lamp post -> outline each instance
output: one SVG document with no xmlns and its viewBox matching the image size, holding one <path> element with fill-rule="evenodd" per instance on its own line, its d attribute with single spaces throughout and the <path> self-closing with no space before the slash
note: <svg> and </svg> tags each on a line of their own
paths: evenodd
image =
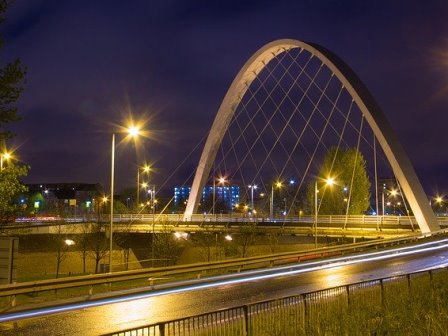
<svg viewBox="0 0 448 336">
<path fill-rule="evenodd" d="M 109 241 L 109 272 L 112 273 L 112 261 L 113 239 L 113 213 L 114 191 L 114 175 L 115 153 L 115 133 L 113 133 L 112 136 L 111 157 L 111 173 L 110 194 L 111 201 L 110 210 L 110 226 L 109 231 L 110 229 L 109 236 L 110 240 Z"/>
<path fill-rule="evenodd" d="M 111 201 L 110 206 L 110 226 L 109 231 L 110 229 L 109 236 L 109 273 L 112 273 L 112 262 L 113 240 L 113 217 L 114 211 L 113 207 L 114 203 L 114 177 L 115 155 L 115 133 L 112 134 L 111 157 L 111 174 L 110 193 L 110 197 Z M 139 135 L 140 131 L 138 127 L 132 126 L 127 129 L 128 135 L 134 138 Z"/>
<path fill-rule="evenodd" d="M 317 248 L 317 231 L 318 213 L 318 203 L 317 199 L 318 193 L 317 181 L 315 181 L 314 200 L 314 207 L 315 217 L 314 224 L 315 248 Z"/>
<path fill-rule="evenodd" d="M 271 189 L 270 206 L 270 218 L 273 219 L 274 213 L 274 186 L 278 188 L 281 188 L 283 184 L 279 181 L 275 182 L 277 183 L 271 185 Z"/>
<path fill-rule="evenodd" d="M 214 216 L 215 212 L 216 194 L 216 180 L 217 179 L 213 178 L 213 194 L 212 192 L 213 196 L 212 203 L 213 201 L 212 208 L 212 213 Z M 221 177 L 218 178 L 218 185 L 219 183 L 222 187 L 226 182 L 226 178 L 221 176 Z"/>
<path fill-rule="evenodd" d="M 439 206 L 438 212 L 439 210 L 442 214 L 443 212 L 443 205 L 445 202 L 444 198 L 441 196 L 436 196 L 434 200 L 435 200 L 436 204 L 440 205 Z"/>
<path fill-rule="evenodd" d="M 315 182 L 314 198 L 315 218 L 314 228 L 315 244 L 315 248 L 317 248 L 317 235 L 318 215 L 318 202 L 317 197 L 319 190 L 317 184 L 317 179 Z M 325 180 L 325 186 L 331 186 L 334 184 L 335 184 L 334 178 L 330 177 Z"/>
<path fill-rule="evenodd" d="M 140 168 L 141 168 L 143 173 L 149 173 L 150 169 L 151 168 L 147 165 L 142 166 L 144 167 L 138 167 L 137 170 L 137 186 L 136 197 L 136 201 L 137 209 L 140 203 L 139 199 L 140 197 Z"/>
<path fill-rule="evenodd" d="M 256 185 L 248 185 L 249 189 L 251 189 L 251 209 L 254 210 L 254 189 L 256 189 L 259 187 Z"/>
<path fill-rule="evenodd" d="M 4 161 L 9 161 L 11 158 L 11 153 L 7 152 L 3 152 L 5 153 L 0 154 L 0 169 L 3 170 L 4 168 Z"/>
<path fill-rule="evenodd" d="M 150 186 L 148 191 L 150 194 L 150 204 L 152 207 L 152 228 L 151 247 L 151 263 L 152 267 L 154 267 L 155 249 L 155 203 L 156 205 L 157 201 L 155 198 L 155 185 L 151 185 L 153 186 Z"/>
</svg>

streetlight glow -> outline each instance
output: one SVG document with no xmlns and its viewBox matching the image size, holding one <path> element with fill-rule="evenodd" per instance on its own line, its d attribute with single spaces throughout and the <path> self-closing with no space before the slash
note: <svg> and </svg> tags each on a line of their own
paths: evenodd
<svg viewBox="0 0 448 336">
<path fill-rule="evenodd" d="M 75 242 L 71 239 L 67 239 L 64 241 L 67 246 L 71 246 L 75 244 Z"/>
<path fill-rule="evenodd" d="M 128 134 L 132 137 L 134 138 L 138 136 L 140 133 L 140 128 L 136 126 L 130 126 L 127 130 Z"/>
<path fill-rule="evenodd" d="M 253 211 L 254 207 L 254 188 L 255 190 L 259 187 L 257 185 L 253 184 L 248 186 L 251 191 L 251 208 Z"/>
<path fill-rule="evenodd" d="M 326 185 L 331 186 L 335 184 L 335 182 L 334 178 L 330 177 L 328 177 L 325 181 Z"/>
<path fill-rule="evenodd" d="M 4 161 L 8 161 L 12 159 L 12 155 L 11 152 L 5 151 L 5 152 L 0 154 L 0 167 L 2 171 L 4 167 Z"/>
</svg>

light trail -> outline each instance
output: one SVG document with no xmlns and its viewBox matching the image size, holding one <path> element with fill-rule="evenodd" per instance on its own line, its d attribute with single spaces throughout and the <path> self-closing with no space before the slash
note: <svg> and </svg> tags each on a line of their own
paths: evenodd
<svg viewBox="0 0 448 336">
<path fill-rule="evenodd" d="M 354 256 L 335 258 L 293 266 L 286 266 L 278 267 L 274 269 L 250 271 L 243 273 L 213 277 L 201 280 L 191 280 L 168 284 L 163 286 L 179 286 L 174 288 L 158 289 L 148 292 L 129 294 L 85 302 L 68 304 L 52 307 L 39 308 L 25 311 L 8 313 L 0 315 L 0 322 L 5 322 L 59 313 L 111 304 L 143 299 L 170 294 L 174 294 L 215 287 L 235 284 L 252 281 L 256 281 L 285 276 L 297 275 L 302 273 L 361 263 L 378 260 L 392 259 L 392 258 L 416 254 L 448 248 L 448 239 L 439 240 L 439 241 L 424 243 L 413 246 L 403 247 L 392 250 L 365 253 Z"/>
</svg>

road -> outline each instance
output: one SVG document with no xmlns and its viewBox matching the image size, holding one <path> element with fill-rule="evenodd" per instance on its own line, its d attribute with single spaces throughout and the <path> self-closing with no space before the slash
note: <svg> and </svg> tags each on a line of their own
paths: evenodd
<svg viewBox="0 0 448 336">
<path fill-rule="evenodd" d="M 39 317 L 28 318 L 0 323 L 0 335 L 46 335 L 50 336 L 63 335 L 98 335 L 163 321 L 170 320 L 235 306 L 292 295 L 368 280 L 385 277 L 448 265 L 448 241 L 443 244 L 437 244 L 430 248 L 425 247 L 419 251 L 409 248 L 401 254 L 375 252 L 376 254 L 361 255 L 358 259 L 343 257 L 338 261 L 321 263 L 317 262 L 300 265 L 296 268 L 290 266 L 254 273 L 248 276 L 241 274 L 236 279 L 231 275 L 215 279 L 215 283 L 206 284 L 201 287 L 184 284 L 178 291 L 162 291 L 158 294 L 150 292 L 152 296 L 137 299 L 133 296 L 119 299 L 124 301 L 99 306 L 82 308 L 78 310 L 62 312 Z"/>
</svg>

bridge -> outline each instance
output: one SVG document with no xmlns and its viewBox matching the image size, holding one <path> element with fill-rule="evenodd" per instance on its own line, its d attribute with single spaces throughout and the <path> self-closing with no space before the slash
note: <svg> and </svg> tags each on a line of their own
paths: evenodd
<svg viewBox="0 0 448 336">
<path fill-rule="evenodd" d="M 51 315 L 46 322 L 55 323 L 51 316 L 64 318 L 60 330 L 76 330 L 73 324 L 83 324 L 81 333 L 106 333 L 119 334 L 120 330 L 129 329 L 128 334 L 140 332 L 164 335 L 165 331 L 158 323 L 161 319 L 177 321 L 185 317 L 185 311 L 194 316 L 220 310 L 221 305 L 241 307 L 246 327 L 241 333 L 250 335 L 248 304 L 259 302 L 261 294 L 269 287 L 269 299 L 287 296 L 287 292 L 309 293 L 338 285 L 350 294 L 352 282 L 364 280 L 374 282 L 392 275 L 410 274 L 423 269 L 444 267 L 443 257 L 448 248 L 444 231 L 439 229 L 447 224 L 446 218 L 436 218 L 430 206 L 410 161 L 383 113 L 365 86 L 348 65 L 323 46 L 296 40 L 278 40 L 264 46 L 249 59 L 234 79 L 220 106 L 203 149 L 193 181 L 185 181 L 184 186 L 192 185 L 183 215 L 154 214 L 150 215 L 123 215 L 110 218 L 110 227 L 115 232 L 149 232 L 155 234 L 166 228 L 191 232 L 202 230 L 225 232 L 253 223 L 266 230 L 286 229 L 290 232 L 317 236 L 337 231 L 342 235 L 370 234 L 380 236 L 389 231 L 401 231 L 407 236 L 340 247 L 334 247 L 240 260 L 232 260 L 198 265 L 176 266 L 169 269 L 149 269 L 0 286 L 0 292 L 9 306 L 15 306 L 20 295 L 30 296 L 48 292 L 77 294 L 76 303 L 59 303 L 50 307 L 20 310 L 0 315 L 0 321 L 16 323 L 4 334 L 30 334 L 36 331 L 37 321 L 32 317 Z M 249 211 L 240 212 L 226 191 L 230 185 L 240 186 L 241 201 Z M 51 230 L 51 223 L 18 223 L 32 230 Z M 386 202 L 394 202 L 404 216 L 388 216 Z M 95 296 L 92 290 L 97 285 L 101 288 L 114 288 L 115 292 Z M 220 323 L 231 323 L 233 316 L 218 317 Z M 207 199 L 202 196 L 208 183 L 212 198 Z M 266 268 L 240 273 L 245 266 Z M 38 330 L 51 334 L 51 326 L 40 326 Z M 159 315 L 150 308 L 156 306 L 166 315 Z M 180 301 L 181 312 L 170 303 Z M 85 326 L 86 317 L 92 323 L 92 330 Z M 80 301 L 80 289 L 89 293 Z M 127 287 L 131 281 L 137 285 L 132 290 Z M 205 273 L 218 270 L 223 271 L 218 275 Z M 179 274 L 188 274 L 187 278 L 178 279 Z M 388 176 L 387 183 L 378 176 Z M 377 214 L 373 216 L 362 215 L 368 212 Z M 306 279 L 298 285 L 300 277 Z"/>
<path fill-rule="evenodd" d="M 193 215 L 187 220 L 180 214 L 116 214 L 113 221 L 115 233 L 148 233 L 175 232 L 194 233 L 198 232 L 239 233 L 241 226 L 248 224 L 254 224 L 257 232 L 266 234 L 275 233 L 286 235 L 296 235 L 336 237 L 366 237 L 385 238 L 400 235 L 406 235 L 413 232 L 419 231 L 416 218 L 412 216 L 377 216 L 355 215 L 346 216 L 340 215 L 317 215 L 317 221 L 318 225 L 315 227 L 316 216 L 302 216 L 298 217 L 286 216 L 275 218 L 224 214 L 214 215 L 201 214 Z M 56 217 L 28 218 L 19 218 L 15 225 L 4 226 L 3 230 L 12 233 L 21 231 L 27 234 L 85 234 L 85 226 L 100 225 L 105 232 L 109 228 L 105 224 L 110 223 L 110 216 L 102 215 L 101 217 L 91 216 L 60 218 Z M 448 225 L 448 216 L 436 217 L 439 226 L 445 229 Z"/>
</svg>

